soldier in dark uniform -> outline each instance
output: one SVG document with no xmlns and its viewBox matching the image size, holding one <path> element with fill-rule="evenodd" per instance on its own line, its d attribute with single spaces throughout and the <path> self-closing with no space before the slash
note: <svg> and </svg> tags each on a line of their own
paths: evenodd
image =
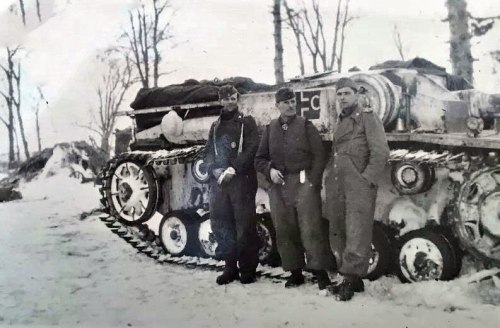
<svg viewBox="0 0 500 328">
<path fill-rule="evenodd" d="M 219 118 L 212 124 L 205 149 L 204 160 L 207 171 L 211 174 L 210 191 L 210 214 L 211 226 L 218 244 L 215 255 L 225 261 L 225 267 L 223 273 L 215 281 L 220 285 L 227 284 L 239 278 L 241 283 L 247 284 L 255 282 L 256 278 L 255 270 L 258 264 L 258 253 L 259 243 L 256 229 L 255 212 L 255 199 L 257 188 L 256 172 L 253 163 L 259 142 L 259 138 L 255 120 L 250 116 L 245 116 L 239 112 L 237 103 L 239 95 L 236 89 L 230 85 L 225 85 L 219 89 L 219 98 L 223 107 Z"/>
<path fill-rule="evenodd" d="M 337 261 L 338 270 L 342 277 L 341 283 L 332 287 L 332 291 L 337 294 L 339 299 L 345 301 L 351 299 L 355 292 L 364 292 L 364 287 L 361 277 L 367 273 L 371 251 L 371 243 L 378 177 L 382 174 L 389 155 L 389 150 L 383 126 L 378 116 L 369 109 L 363 109 L 358 104 L 358 87 L 355 82 L 348 78 L 341 78 L 336 84 L 337 99 L 340 107 L 340 111 L 333 139 L 332 159 L 333 167 L 328 168 L 330 172 L 326 181 L 327 211 L 330 222 L 330 243 L 332 251 Z"/>
<path fill-rule="evenodd" d="M 282 261 L 283 270 L 291 271 L 291 275 L 285 284 L 286 288 L 304 284 L 302 271 L 305 266 L 304 251 L 307 262 L 307 266 L 316 272 L 319 288 L 323 291 L 330 282 L 326 269 L 331 269 L 334 264 L 328 245 L 327 235 L 322 226 L 320 189 L 322 184 L 322 176 L 325 164 L 324 148 L 319 133 L 312 123 L 304 118 L 296 115 L 296 102 L 293 90 L 286 88 L 281 88 L 275 95 L 277 107 L 281 113 L 280 117 L 271 121 L 264 132 L 255 160 L 255 165 L 258 171 L 264 174 L 272 184 L 269 193 L 270 199 L 271 215 L 276 232 L 277 245 Z"/>
</svg>

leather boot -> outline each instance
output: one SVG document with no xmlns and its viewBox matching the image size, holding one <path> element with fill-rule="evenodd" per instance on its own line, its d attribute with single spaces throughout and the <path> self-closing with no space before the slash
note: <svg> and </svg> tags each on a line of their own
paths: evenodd
<svg viewBox="0 0 500 328">
<path fill-rule="evenodd" d="M 239 278 L 239 274 L 236 262 L 231 261 L 231 262 L 226 261 L 225 267 L 224 268 L 223 273 L 216 278 L 216 283 L 219 285 L 223 285 L 228 284 Z"/>
<path fill-rule="evenodd" d="M 331 282 L 327 273 L 325 270 L 318 270 L 314 272 L 317 280 L 319 289 L 320 291 L 324 290 L 329 286 L 331 285 Z"/>
<path fill-rule="evenodd" d="M 301 285 L 305 283 L 304 277 L 302 273 L 302 269 L 296 269 L 298 270 L 293 270 L 291 271 L 291 275 L 287 280 L 285 284 L 286 289 L 287 288 L 296 287 Z"/>
<path fill-rule="evenodd" d="M 256 282 L 256 273 L 254 272 L 242 272 L 240 275 L 240 282 L 243 284 L 250 284 Z"/>
<path fill-rule="evenodd" d="M 329 286 L 327 287 L 330 293 L 334 294 L 338 294 L 342 286 L 346 280 L 350 280 L 349 281 L 354 292 L 364 292 L 365 288 L 364 289 L 364 284 L 362 280 L 359 276 L 351 275 L 343 275 L 345 276 L 340 276 L 342 277 L 340 282 L 336 281 Z"/>
</svg>

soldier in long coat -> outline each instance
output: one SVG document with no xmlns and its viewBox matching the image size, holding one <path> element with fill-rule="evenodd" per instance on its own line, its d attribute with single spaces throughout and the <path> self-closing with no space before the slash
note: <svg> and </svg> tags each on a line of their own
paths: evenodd
<svg viewBox="0 0 500 328">
<path fill-rule="evenodd" d="M 291 275 L 285 284 L 286 288 L 300 285 L 304 283 L 302 271 L 306 264 L 304 257 L 304 251 L 307 262 L 307 266 L 316 272 L 320 289 L 324 289 L 331 283 L 325 270 L 333 268 L 334 263 L 328 245 L 328 238 L 322 226 L 320 189 L 322 185 L 322 177 L 325 164 L 325 156 L 322 141 L 317 130 L 311 122 L 302 117 L 296 115 L 296 102 L 293 90 L 286 88 L 281 88 L 275 95 L 277 106 L 280 112 L 280 117 L 271 121 L 264 131 L 255 160 L 255 165 L 258 171 L 264 174 L 272 184 L 269 192 L 271 215 L 276 232 L 278 251 L 282 260 L 282 266 L 285 271 L 290 271 Z"/>
<path fill-rule="evenodd" d="M 364 291 L 364 286 L 361 278 L 367 273 L 371 251 L 371 243 L 378 178 L 381 176 L 389 156 L 389 150 L 383 126 L 377 115 L 370 109 L 363 109 L 358 104 L 358 87 L 355 82 L 347 78 L 342 78 L 336 84 L 337 99 L 340 107 L 340 111 L 333 139 L 332 158 L 330 162 L 334 166 L 329 168 L 330 173 L 326 181 L 326 204 L 331 207 L 327 210 L 330 222 L 330 245 L 337 262 L 338 271 L 343 276 L 343 281 L 331 289 L 341 300 L 350 300 L 354 293 Z"/>
<path fill-rule="evenodd" d="M 258 259 L 259 240 L 257 236 L 255 214 L 256 214 L 255 199 L 257 188 L 256 172 L 253 165 L 254 159 L 259 143 L 259 138 L 255 120 L 250 116 L 245 116 L 239 112 L 237 103 L 239 95 L 236 89 L 229 84 L 220 88 L 219 93 L 219 98 L 223 107 L 221 114 L 217 121 L 212 124 L 205 149 L 204 160 L 207 171 L 211 175 L 209 204 L 211 225 L 217 243 L 216 256 L 226 261 L 223 273 L 215 281 L 220 285 L 227 284 L 239 278 L 241 283 L 247 284 L 255 282 Z"/>
</svg>

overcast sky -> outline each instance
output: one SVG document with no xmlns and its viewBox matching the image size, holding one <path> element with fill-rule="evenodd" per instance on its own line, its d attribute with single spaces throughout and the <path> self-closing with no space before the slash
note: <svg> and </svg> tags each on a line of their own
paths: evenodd
<svg viewBox="0 0 500 328">
<path fill-rule="evenodd" d="M 101 49 L 112 44 L 127 21 L 127 9 L 135 4 L 136 0 L 43 0 L 44 17 L 50 17 L 41 25 L 37 24 L 32 0 L 26 0 L 28 13 L 28 29 L 23 28 L 20 20 L 7 16 L 7 5 L 18 1 L 0 0 L 0 44 L 22 41 L 26 56 L 24 63 L 25 83 L 27 90 L 41 84 L 49 103 L 42 114 L 42 135 L 44 146 L 66 140 L 86 139 L 87 131 L 76 126 L 76 122 L 87 123 L 89 119 L 88 111 L 95 105 L 95 85 L 101 70 L 96 66 L 95 55 Z M 162 84 L 179 83 L 189 78 L 202 79 L 224 78 L 231 76 L 248 76 L 259 82 L 274 83 L 273 63 L 274 51 L 271 9 L 272 0 L 172 0 L 176 11 L 172 21 L 175 49 L 167 45 L 162 50 L 165 71 L 175 71 L 161 80 Z M 358 17 L 348 28 L 344 57 L 344 69 L 357 66 L 363 69 L 389 59 L 399 59 L 393 40 L 393 26 L 397 25 L 403 40 L 406 58 L 424 57 L 450 70 L 448 43 L 449 35 L 448 24 L 441 22 L 446 16 L 445 0 L 404 1 L 400 0 L 351 0 L 351 13 Z M 473 55 L 480 60 L 474 63 L 477 88 L 489 92 L 500 92 L 499 76 L 492 74 L 494 65 L 488 53 L 500 45 L 500 29 L 497 25 L 487 36 L 473 41 Z M 298 61 L 291 32 L 285 32 L 285 78 L 299 75 Z M 500 1 L 486 0 L 469 1 L 469 10 L 476 16 L 500 15 Z M 335 11 L 335 1 L 319 0 L 327 24 L 331 22 Z M 31 149 L 35 149 L 34 116 L 27 107 L 26 114 Z M 0 130 L 0 154 L 7 151 L 8 141 L 6 131 L 3 126 Z M 128 98 L 133 97 L 136 87 Z"/>
</svg>

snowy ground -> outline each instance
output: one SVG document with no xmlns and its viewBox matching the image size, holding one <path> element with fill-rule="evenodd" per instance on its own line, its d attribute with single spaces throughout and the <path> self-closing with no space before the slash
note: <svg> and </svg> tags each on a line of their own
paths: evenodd
<svg viewBox="0 0 500 328">
<path fill-rule="evenodd" d="M 79 326 L 94 327 L 128 326 L 167 327 L 173 326 L 202 327 L 408 327 L 497 327 L 500 320 L 500 291 L 489 282 L 470 284 L 461 279 L 450 282 L 431 282 L 416 284 L 401 284 L 396 278 L 384 278 L 375 282 L 367 282 L 367 292 L 346 303 L 337 302 L 331 297 L 318 297 L 316 287 L 311 285 L 289 290 L 283 287 L 283 282 L 263 279 L 252 285 L 232 284 L 222 288 L 215 284 L 216 272 L 171 265 L 160 265 L 136 251 L 108 230 L 98 218 L 92 217 L 80 222 L 79 214 L 98 206 L 98 191 L 90 184 L 81 185 L 62 174 L 32 183 L 21 188 L 24 200 L 0 204 L 0 259 L 0 325 L 33 326 L 55 325 L 65 327 Z"/>
</svg>

